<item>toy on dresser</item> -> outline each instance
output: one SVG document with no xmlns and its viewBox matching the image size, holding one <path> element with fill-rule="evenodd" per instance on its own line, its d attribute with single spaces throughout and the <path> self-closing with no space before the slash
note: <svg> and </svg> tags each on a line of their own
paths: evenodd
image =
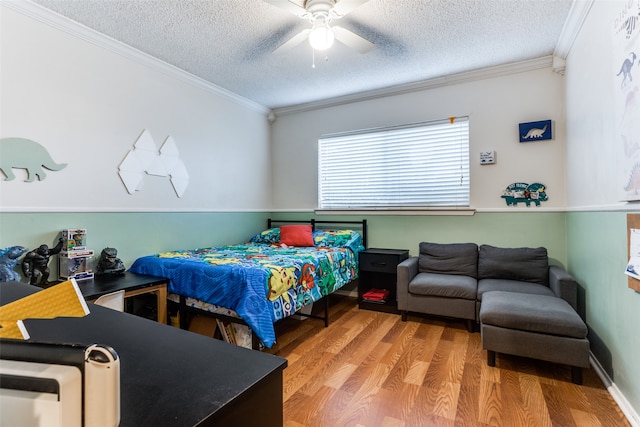
<svg viewBox="0 0 640 427">
<path fill-rule="evenodd" d="M 48 287 L 49 285 L 48 279 L 50 274 L 50 270 L 48 265 L 51 255 L 59 254 L 63 246 L 63 240 L 61 237 L 54 248 L 50 248 L 45 244 L 40 245 L 37 249 L 32 250 L 26 253 L 21 263 L 22 273 L 28 278 L 31 285 L 42 287 Z"/>
<path fill-rule="evenodd" d="M 18 264 L 20 255 L 21 256 L 28 250 L 21 246 L 13 246 L 0 250 L 0 282 L 18 281 L 20 280 L 20 276 L 18 272 L 14 271 L 14 267 Z"/>
<path fill-rule="evenodd" d="M 89 279 L 94 277 L 92 266 L 92 259 L 95 251 L 86 248 L 86 229 L 66 229 L 62 231 L 62 238 L 64 249 L 59 256 L 59 278 L 65 280 L 73 278 L 77 280 Z"/>
<path fill-rule="evenodd" d="M 107 247 L 102 250 L 97 266 L 96 271 L 96 275 L 111 275 L 124 274 L 125 270 L 125 267 L 123 263 L 117 256 L 118 253 L 116 248 Z"/>
</svg>

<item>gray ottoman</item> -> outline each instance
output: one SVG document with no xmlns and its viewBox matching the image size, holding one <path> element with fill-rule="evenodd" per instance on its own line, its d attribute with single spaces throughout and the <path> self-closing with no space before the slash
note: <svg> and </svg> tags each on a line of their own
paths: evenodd
<svg viewBox="0 0 640 427">
<path fill-rule="evenodd" d="M 587 327 L 575 310 L 564 299 L 546 295 L 536 295 L 499 291 L 492 291 L 484 294 L 479 314 L 483 348 L 487 350 L 487 362 L 489 366 L 495 366 L 495 353 L 503 353 L 570 365 L 572 369 L 572 382 L 582 384 L 582 368 L 589 367 L 589 342 L 587 338 Z"/>
</svg>

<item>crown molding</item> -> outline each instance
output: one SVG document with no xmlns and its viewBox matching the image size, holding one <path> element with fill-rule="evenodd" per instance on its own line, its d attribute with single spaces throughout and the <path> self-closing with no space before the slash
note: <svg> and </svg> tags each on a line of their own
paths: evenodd
<svg viewBox="0 0 640 427">
<path fill-rule="evenodd" d="M 481 80 L 523 72 L 552 67 L 552 55 L 543 57 L 474 70 L 400 85 L 333 98 L 303 104 L 273 109 L 274 113 L 281 116 L 320 109 L 391 96 L 414 92 Z"/>
<path fill-rule="evenodd" d="M 264 106 L 234 93 L 145 53 L 74 21 L 29 0 L 0 0 L 0 5 L 8 8 L 84 41 L 117 54 L 200 89 L 226 98 L 257 112 L 267 115 L 271 110 Z"/>
<path fill-rule="evenodd" d="M 562 59 L 566 59 L 576 38 L 579 33 L 594 2 L 594 0 L 574 0 L 562 30 L 553 55 Z"/>
</svg>

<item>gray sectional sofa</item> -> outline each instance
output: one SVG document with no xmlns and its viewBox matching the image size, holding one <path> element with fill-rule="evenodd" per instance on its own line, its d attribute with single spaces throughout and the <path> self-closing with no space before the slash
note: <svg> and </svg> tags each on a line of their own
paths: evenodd
<svg viewBox="0 0 640 427">
<path fill-rule="evenodd" d="M 419 255 L 406 260 L 397 266 L 397 300 L 402 320 L 406 321 L 409 312 L 415 312 L 464 319 L 471 333 L 479 323 L 488 364 L 494 367 L 496 352 L 540 359 L 572 366 L 572 381 L 581 383 L 581 368 L 589 366 L 589 345 L 586 325 L 577 313 L 577 283 L 562 267 L 549 265 L 546 248 L 502 248 L 472 243 L 459 243 L 445 244 L 422 242 L 419 247 Z"/>
</svg>

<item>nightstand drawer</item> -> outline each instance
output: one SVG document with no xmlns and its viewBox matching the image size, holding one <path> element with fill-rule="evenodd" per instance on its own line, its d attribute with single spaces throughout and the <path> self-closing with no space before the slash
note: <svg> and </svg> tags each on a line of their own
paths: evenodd
<svg viewBox="0 0 640 427">
<path fill-rule="evenodd" d="M 360 254 L 360 270 L 363 271 L 381 272 L 388 273 L 396 273 L 398 261 L 398 256 L 393 254 L 384 254 L 366 253 L 364 254 Z"/>
</svg>

